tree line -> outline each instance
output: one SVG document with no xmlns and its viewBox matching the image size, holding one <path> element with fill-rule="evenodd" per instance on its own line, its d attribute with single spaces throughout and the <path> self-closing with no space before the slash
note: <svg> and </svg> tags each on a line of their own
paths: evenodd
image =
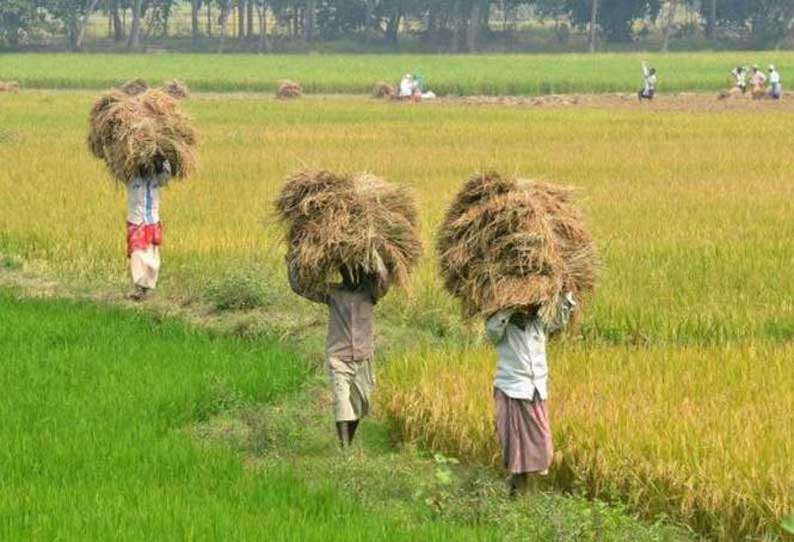
<svg viewBox="0 0 794 542">
<path fill-rule="evenodd" d="M 340 38 L 353 38 L 367 44 L 381 43 L 397 48 L 402 37 L 410 34 L 439 49 L 457 52 L 476 52 L 499 31 L 503 35 L 520 31 L 522 17 L 528 14 L 536 20 L 552 20 L 560 32 L 579 31 L 586 34 L 590 51 L 596 51 L 600 41 L 615 43 L 629 42 L 637 36 L 637 21 L 650 22 L 663 29 L 664 49 L 677 28 L 677 15 L 682 10 L 698 13 L 697 22 L 707 38 L 713 38 L 720 32 L 741 32 L 750 36 L 755 47 L 779 47 L 790 34 L 794 20 L 794 0 L 366 0 L 0 0 L 0 43 L 13 47 L 21 46 L 40 33 L 62 36 L 67 49 L 78 51 L 84 47 L 89 21 L 101 14 L 107 17 L 109 38 L 120 48 L 139 51 L 150 39 L 168 36 L 170 20 L 175 13 L 190 13 L 190 35 L 195 49 L 210 38 L 221 53 L 230 39 L 244 40 L 261 52 L 268 51 L 272 38 L 285 37 L 310 44 Z M 232 18 L 237 28 L 229 29 Z"/>
</svg>

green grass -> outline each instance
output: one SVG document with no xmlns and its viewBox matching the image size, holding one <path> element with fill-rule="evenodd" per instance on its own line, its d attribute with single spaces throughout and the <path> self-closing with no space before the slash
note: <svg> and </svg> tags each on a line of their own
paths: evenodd
<svg viewBox="0 0 794 542">
<path fill-rule="evenodd" d="M 288 461 L 271 465 L 265 473 L 246 469 L 237 454 L 224 448 L 197 446 L 191 437 L 190 426 L 234 408 L 271 401 L 295 389 L 305 380 L 306 367 L 299 359 L 267 342 L 248 342 L 211 336 L 173 321 L 156 322 L 138 315 L 67 302 L 21 301 L 3 294 L 0 298 L 0 357 L 3 361 L 0 388 L 0 540 L 366 540 L 439 540 L 480 538 L 475 531 L 442 524 L 401 526 L 388 517 L 364 514 L 353 499 L 341 494 L 328 478 L 310 488 L 299 480 Z"/>
<path fill-rule="evenodd" d="M 289 78 L 299 81 L 308 93 L 369 93 L 377 80 L 397 81 L 406 71 L 425 75 L 430 88 L 440 94 L 529 95 L 578 92 L 633 92 L 639 87 L 641 79 L 639 62 L 647 58 L 659 71 L 659 88 L 662 92 L 685 91 L 713 91 L 728 86 L 728 72 L 738 64 L 777 64 L 784 77 L 794 70 L 794 52 L 763 52 L 654 54 L 543 55 L 206 55 L 184 54 L 162 55 L 129 55 L 7 54 L 0 57 L 0 80 L 18 80 L 24 87 L 58 89 L 101 89 L 140 76 L 155 82 L 181 77 L 193 90 L 216 91 L 274 91 L 280 79 Z"/>
<path fill-rule="evenodd" d="M 0 540 L 264 540 L 327 541 L 561 540 L 583 536 L 587 539 L 662 541 L 684 540 L 682 533 L 661 524 L 646 526 L 632 519 L 621 509 L 545 492 L 518 504 L 507 499 L 500 481 L 487 471 L 460 467 L 444 458 L 429 460 L 410 450 L 401 452 L 391 445 L 387 426 L 367 419 L 360 432 L 362 443 L 352 454 L 343 457 L 336 448 L 326 405 L 315 378 L 304 391 L 297 391 L 307 378 L 306 364 L 268 341 L 244 341 L 209 335 L 172 320 L 157 321 L 139 314 L 64 301 L 22 300 L 0 292 L 0 358 L 5 366 L 0 376 Z"/>
</svg>

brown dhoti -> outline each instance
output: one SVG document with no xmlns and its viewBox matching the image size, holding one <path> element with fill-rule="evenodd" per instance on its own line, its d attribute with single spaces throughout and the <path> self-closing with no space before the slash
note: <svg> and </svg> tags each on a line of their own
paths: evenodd
<svg viewBox="0 0 794 542">
<path fill-rule="evenodd" d="M 496 430 L 502 449 L 504 467 L 512 474 L 545 472 L 551 464 L 553 456 L 553 447 L 546 403 L 536 394 L 533 400 L 511 398 L 499 389 L 494 387 L 495 417 Z"/>
</svg>

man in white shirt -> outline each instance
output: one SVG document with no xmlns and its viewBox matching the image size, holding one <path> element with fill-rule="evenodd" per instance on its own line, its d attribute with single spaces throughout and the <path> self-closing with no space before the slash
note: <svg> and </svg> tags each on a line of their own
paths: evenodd
<svg viewBox="0 0 794 542">
<path fill-rule="evenodd" d="M 557 318 L 546 327 L 537 316 L 537 311 L 523 312 L 507 310 L 499 311 L 486 322 L 486 336 L 495 345 L 498 355 L 498 363 L 494 383 L 495 419 L 497 432 L 502 449 L 503 464 L 510 474 L 510 490 L 513 494 L 526 488 L 529 474 L 546 474 L 553 458 L 553 447 L 546 403 L 548 396 L 548 368 L 546 354 L 546 334 L 555 332 L 566 325 L 577 304 L 572 294 L 568 293 L 561 298 Z"/>
<path fill-rule="evenodd" d="M 768 94 L 770 98 L 775 99 L 780 99 L 782 95 L 782 88 L 780 76 L 774 65 L 769 65 L 769 87 Z"/>
<path fill-rule="evenodd" d="M 649 68 L 644 60 L 642 63 L 643 79 L 643 86 L 638 95 L 641 102 L 644 99 L 653 100 L 655 93 L 657 80 L 655 67 Z"/>
<path fill-rule="evenodd" d="M 130 297 L 134 300 L 141 300 L 156 286 L 159 274 L 160 264 L 159 247 L 162 243 L 162 226 L 159 215 L 160 201 L 160 188 L 167 183 L 171 175 L 171 168 L 169 162 L 158 155 L 150 168 L 141 168 L 139 175 L 127 183 L 128 206 L 127 213 L 127 253 L 130 264 L 130 272 L 135 290 Z"/>
</svg>

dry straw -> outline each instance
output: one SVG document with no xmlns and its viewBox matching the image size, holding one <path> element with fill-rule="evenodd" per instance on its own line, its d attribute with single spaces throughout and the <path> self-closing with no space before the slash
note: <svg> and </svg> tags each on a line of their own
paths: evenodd
<svg viewBox="0 0 794 542">
<path fill-rule="evenodd" d="M 167 159 L 174 177 L 187 178 L 195 168 L 194 148 L 196 143 L 196 134 L 188 118 L 179 111 L 177 99 L 162 89 L 148 89 L 136 94 L 128 94 L 140 90 L 139 79 L 135 85 L 127 84 L 123 90 L 111 90 L 100 97 L 95 103 L 90 113 L 88 143 L 90 150 L 96 158 L 104 159 L 113 176 L 124 184 L 139 175 L 154 172 L 157 159 Z"/>
<path fill-rule="evenodd" d="M 284 80 L 279 83 L 276 95 L 277 99 L 294 99 L 302 97 L 302 90 L 300 84 L 296 82 L 288 80 Z"/>
<path fill-rule="evenodd" d="M 341 175 L 326 171 L 304 170 L 289 177 L 276 204 L 277 211 L 282 222 L 286 225 L 287 261 L 297 269 L 299 285 L 305 290 L 322 294 L 327 293 L 332 283 L 338 280 L 341 267 L 367 273 L 376 272 L 382 261 L 396 285 L 404 285 L 421 254 L 421 244 L 418 237 L 417 212 L 413 199 L 406 189 L 369 174 Z"/>
<path fill-rule="evenodd" d="M 438 238 L 438 247 L 441 271 L 446 289 L 462 301 L 466 318 L 487 317 L 502 309 L 537 310 L 543 322 L 550 323 L 558 312 L 562 294 L 571 290 L 578 298 L 594 289 L 598 264 L 597 254 L 591 238 L 584 226 L 581 214 L 575 204 L 572 189 L 530 180 L 505 179 L 494 173 L 474 175 L 466 182 L 446 214 Z"/>
<path fill-rule="evenodd" d="M 373 98 L 384 99 L 388 99 L 396 97 L 396 88 L 395 86 L 383 81 L 379 81 L 373 86 L 372 95 Z"/>
<path fill-rule="evenodd" d="M 16 81 L 4 82 L 0 81 L 0 92 L 17 93 L 19 90 L 19 85 Z"/>
<path fill-rule="evenodd" d="M 130 96 L 136 96 L 145 92 L 149 87 L 147 82 L 140 78 L 139 78 L 125 82 L 120 88 L 121 91 Z"/>
</svg>

